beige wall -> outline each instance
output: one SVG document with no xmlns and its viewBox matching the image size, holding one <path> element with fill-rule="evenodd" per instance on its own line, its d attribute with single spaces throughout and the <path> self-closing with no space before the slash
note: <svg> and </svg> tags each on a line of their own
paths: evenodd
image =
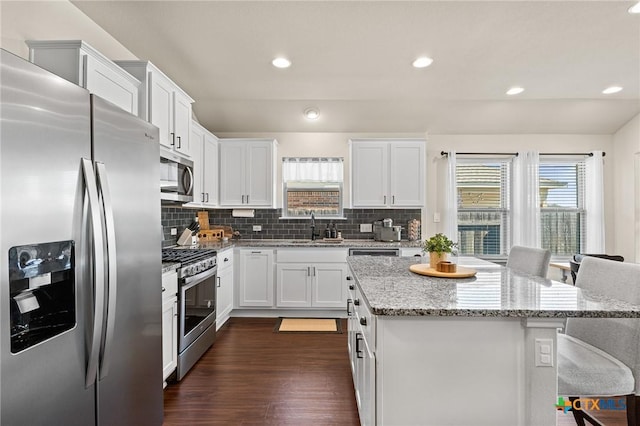
<svg viewBox="0 0 640 426">
<path fill-rule="evenodd" d="M 126 59 L 137 59 L 133 54 L 109 34 L 68 1 L 2 1 L 0 3 L 0 47 L 26 59 L 28 58 L 28 48 L 24 40 L 83 40 L 109 58 Z"/>
<path fill-rule="evenodd" d="M 614 195 L 612 220 L 615 236 L 615 244 L 612 250 L 617 254 L 624 256 L 626 260 L 640 262 L 640 203 L 640 170 L 636 170 L 634 175 L 634 167 L 640 167 L 640 164 L 636 165 L 640 156 L 640 116 L 639 114 L 613 135 L 613 143 L 614 151 L 613 159 L 616 166 L 613 172 L 614 184 L 610 187 Z"/>
</svg>

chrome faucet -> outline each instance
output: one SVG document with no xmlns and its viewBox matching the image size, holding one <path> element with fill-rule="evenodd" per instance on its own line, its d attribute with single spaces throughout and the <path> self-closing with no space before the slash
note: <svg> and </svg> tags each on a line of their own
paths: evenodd
<svg viewBox="0 0 640 426">
<path fill-rule="evenodd" d="M 311 217 L 310 215 L 311 223 L 311 239 L 312 241 L 316 239 L 317 236 L 319 236 L 319 233 L 316 233 L 315 230 L 315 216 L 313 211 L 311 211 Z"/>
</svg>

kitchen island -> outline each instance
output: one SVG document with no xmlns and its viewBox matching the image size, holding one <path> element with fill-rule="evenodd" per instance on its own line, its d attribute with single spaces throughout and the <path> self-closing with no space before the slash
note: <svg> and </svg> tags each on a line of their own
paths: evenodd
<svg viewBox="0 0 640 426">
<path fill-rule="evenodd" d="M 555 425 L 557 393 L 556 333 L 567 317 L 602 318 L 640 318 L 640 307 L 589 293 L 573 286 L 515 272 L 507 268 L 470 258 L 459 258 L 459 264 L 477 269 L 476 277 L 461 279 L 436 278 L 413 274 L 408 267 L 421 260 L 414 258 L 379 258 L 363 256 L 347 258 L 353 283 L 349 288 L 349 346 L 357 400 L 363 424 L 396 425 Z"/>
</svg>

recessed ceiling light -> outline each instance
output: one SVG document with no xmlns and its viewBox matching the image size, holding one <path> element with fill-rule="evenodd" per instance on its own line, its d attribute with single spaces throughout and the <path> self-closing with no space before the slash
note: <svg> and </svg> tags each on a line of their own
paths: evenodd
<svg viewBox="0 0 640 426">
<path fill-rule="evenodd" d="M 418 57 L 412 62 L 413 67 L 418 68 L 424 68 L 429 66 L 433 63 L 433 59 L 428 57 Z"/>
<path fill-rule="evenodd" d="M 640 2 L 639 2 L 632 6 L 628 9 L 628 13 L 633 14 L 640 14 Z"/>
<path fill-rule="evenodd" d="M 623 88 L 619 86 L 612 86 L 607 88 L 602 91 L 603 94 L 612 94 L 617 93 L 623 90 Z"/>
<path fill-rule="evenodd" d="M 520 87 L 511 87 L 513 88 L 508 89 L 506 93 L 508 95 L 516 95 L 522 93 L 524 90 L 524 88 Z"/>
<path fill-rule="evenodd" d="M 278 57 L 274 59 L 273 58 L 272 65 L 278 68 L 287 68 L 291 66 L 291 61 L 286 58 L 282 57 Z"/>
<path fill-rule="evenodd" d="M 305 109 L 304 114 L 305 118 L 309 120 L 315 120 L 319 118 L 320 114 L 319 110 L 316 108 L 309 108 Z"/>
</svg>

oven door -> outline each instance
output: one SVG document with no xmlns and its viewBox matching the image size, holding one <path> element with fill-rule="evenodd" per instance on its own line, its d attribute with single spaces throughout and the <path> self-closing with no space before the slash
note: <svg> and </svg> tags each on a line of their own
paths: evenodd
<svg viewBox="0 0 640 426">
<path fill-rule="evenodd" d="M 200 274 L 184 279 L 180 286 L 179 327 L 179 339 L 178 352 L 181 353 L 201 334 L 211 325 L 215 323 L 216 289 L 216 276 L 217 268 L 213 268 Z"/>
</svg>

